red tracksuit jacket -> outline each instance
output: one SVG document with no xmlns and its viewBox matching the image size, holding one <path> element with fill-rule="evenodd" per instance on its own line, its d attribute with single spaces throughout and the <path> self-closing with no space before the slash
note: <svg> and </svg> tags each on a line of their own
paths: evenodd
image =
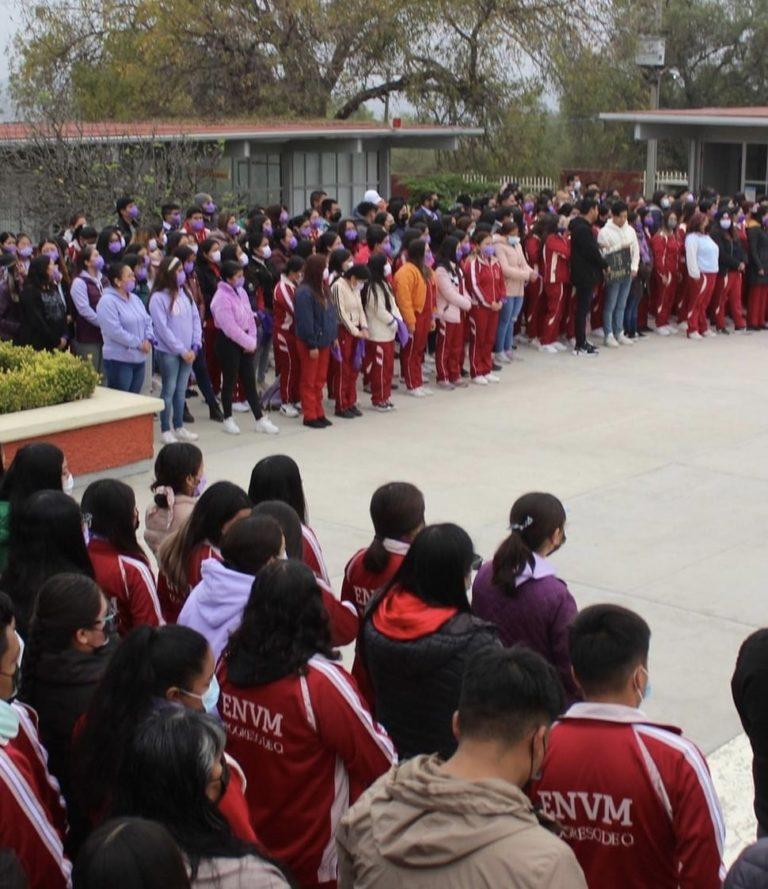
<svg viewBox="0 0 768 889">
<path fill-rule="evenodd" d="M 62 889 L 70 885 L 71 865 L 64 854 L 63 841 L 66 830 L 66 816 L 58 785 L 47 771 L 47 756 L 38 738 L 34 711 L 16 702 L 13 707 L 20 717 L 19 733 L 14 739 L 0 739 L 0 847 L 13 849 L 27 876 L 30 889 Z"/>
<path fill-rule="evenodd" d="M 532 800 L 566 829 L 563 838 L 573 848 L 591 889 L 718 889 L 726 873 L 722 863 L 725 824 L 704 756 L 678 729 L 654 724 L 638 709 L 609 704 L 581 703 L 573 705 L 553 728 L 540 779 L 529 788 Z"/>
<path fill-rule="evenodd" d="M 538 272 L 540 272 L 542 249 L 542 245 L 541 238 L 537 235 L 529 235 L 524 242 L 524 253 L 529 265 Z"/>
<path fill-rule="evenodd" d="M 297 288 L 285 278 L 281 278 L 274 291 L 273 306 L 274 331 L 290 335 L 295 335 L 294 322 L 294 306 L 293 299 Z"/>
<path fill-rule="evenodd" d="M 164 623 L 154 577 L 148 565 L 140 559 L 119 553 L 108 540 L 93 537 L 87 546 L 94 570 L 95 579 L 107 598 L 115 603 L 117 608 L 117 623 L 118 633 L 122 636 L 135 626 L 142 625 L 158 626 Z"/>
<path fill-rule="evenodd" d="M 390 555 L 385 569 L 379 573 L 372 573 L 365 568 L 363 561 L 367 548 L 359 550 L 346 565 L 340 600 L 353 604 L 361 622 L 367 604 L 377 590 L 381 589 L 388 584 L 402 563 L 409 548 L 409 544 L 398 540 L 384 539 L 383 544 Z M 357 649 L 351 672 L 365 700 L 372 712 L 375 712 L 375 694 L 363 659 Z"/>
<path fill-rule="evenodd" d="M 662 278 L 670 275 L 674 276 L 678 273 L 680 245 L 677 239 L 673 233 L 666 237 L 660 233 L 655 233 L 650 240 L 650 245 L 653 258 L 653 272 Z"/>
<path fill-rule="evenodd" d="M 504 299 L 506 292 L 505 283 L 500 263 L 494 259 L 488 260 L 477 257 L 472 257 L 467 261 L 465 270 L 468 293 L 474 306 L 482 306 L 488 308 L 494 302 L 498 302 Z"/>
<path fill-rule="evenodd" d="M 186 590 L 182 591 L 177 590 L 163 573 L 159 572 L 157 587 L 157 595 L 160 603 L 162 615 L 166 623 L 176 623 L 181 610 L 191 591 L 201 580 L 201 566 L 203 561 L 210 558 L 221 559 L 220 553 L 216 547 L 206 541 L 196 545 L 189 554 L 187 568 L 187 576 L 189 583 Z"/>
<path fill-rule="evenodd" d="M 228 731 L 227 751 L 237 759 L 249 780 L 246 795 L 255 832 L 270 853 L 286 864 L 302 887 L 335 887 L 337 866 L 335 834 L 340 819 L 367 787 L 396 761 L 395 749 L 383 728 L 374 722 L 351 677 L 339 666 L 318 655 L 311 658 L 303 675 L 292 674 L 267 685 L 238 688 L 229 682 L 224 660 L 218 669 L 221 688 L 219 710 Z"/>
<path fill-rule="evenodd" d="M 555 233 L 548 236 L 544 244 L 542 255 L 544 267 L 543 279 L 545 284 L 570 284 L 570 268 L 571 244 L 566 234 Z"/>
</svg>

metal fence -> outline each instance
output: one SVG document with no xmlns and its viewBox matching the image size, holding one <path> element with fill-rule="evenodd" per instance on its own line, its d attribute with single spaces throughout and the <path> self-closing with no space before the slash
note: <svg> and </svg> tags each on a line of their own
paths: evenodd
<svg viewBox="0 0 768 889">
<path fill-rule="evenodd" d="M 661 170 L 656 172 L 655 183 L 655 187 L 653 191 L 673 189 L 687 187 L 688 183 L 688 173 L 684 171 L 674 170 Z M 643 194 L 649 193 L 646 189 L 646 173 L 643 173 Z"/>
<path fill-rule="evenodd" d="M 557 183 L 553 178 L 545 176 L 527 176 L 519 177 L 511 174 L 498 178 L 498 185 L 500 188 L 510 182 L 514 182 L 518 184 L 519 188 L 525 192 L 537 193 L 544 189 L 557 189 Z M 463 181 L 472 182 L 480 180 L 485 180 L 496 181 L 496 177 L 490 177 L 475 173 L 462 174 Z"/>
</svg>

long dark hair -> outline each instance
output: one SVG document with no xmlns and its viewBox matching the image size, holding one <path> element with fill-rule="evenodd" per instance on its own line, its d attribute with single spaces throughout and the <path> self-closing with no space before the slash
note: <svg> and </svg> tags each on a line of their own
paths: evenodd
<svg viewBox="0 0 768 889">
<path fill-rule="evenodd" d="M 131 742 L 136 728 L 151 710 L 155 701 L 163 698 L 170 687 L 189 688 L 202 671 L 209 648 L 205 638 L 195 630 L 179 625 L 167 625 L 159 627 L 140 626 L 133 629 L 125 636 L 112 658 L 91 700 L 82 731 L 74 738 L 73 771 L 84 809 L 90 813 L 101 814 L 111 799 L 124 754 Z"/>
<path fill-rule="evenodd" d="M 474 555 L 473 544 L 468 534 L 456 524 L 445 523 L 427 526 L 415 537 L 403 562 L 387 587 L 386 592 L 395 587 L 399 587 L 415 595 L 427 604 L 442 607 L 456 607 L 459 611 L 470 612 L 466 591 L 466 579 L 470 572 Z"/>
<path fill-rule="evenodd" d="M 155 819 L 167 828 L 189 861 L 192 880 L 196 879 L 201 860 L 219 858 L 240 858 L 248 855 L 261 856 L 258 848 L 237 838 L 218 806 L 206 793 L 215 765 L 222 762 L 226 738 L 225 730 L 215 717 L 195 711 L 172 708 L 165 708 L 149 715 L 137 729 L 132 743 L 126 752 L 113 808 L 114 814 L 131 815 Z"/>
<path fill-rule="evenodd" d="M 443 267 L 451 273 L 456 268 L 458 261 L 456 255 L 457 248 L 460 242 L 458 238 L 452 235 L 448 235 L 444 239 L 441 244 L 437 254 L 437 265 Z"/>
<path fill-rule="evenodd" d="M 30 623 L 29 635 L 24 652 L 24 668 L 21 675 L 20 698 L 35 706 L 35 687 L 40 656 L 47 653 L 61 653 L 72 646 L 74 634 L 79 629 L 92 627 L 97 622 L 104 598 L 102 593 L 95 581 L 85 575 L 70 573 L 60 573 L 49 578 L 40 587 Z"/>
<path fill-rule="evenodd" d="M 162 824 L 139 818 L 122 818 L 107 821 L 91 833 L 81 848 L 72 871 L 73 889 L 103 889 L 108 886 L 112 889 L 191 889 L 191 884 L 182 855 L 171 834 Z"/>
<path fill-rule="evenodd" d="M 387 311 L 392 312 L 393 302 L 393 296 L 391 288 L 385 279 L 385 266 L 389 260 L 385 254 L 375 254 L 370 259 L 368 263 L 370 278 L 366 284 L 361 295 L 361 300 L 364 308 L 368 307 L 369 299 L 373 301 L 374 305 L 378 302 L 380 295 L 383 299 Z"/>
<path fill-rule="evenodd" d="M 227 481 L 221 481 L 213 484 L 203 492 L 196 502 L 188 519 L 180 528 L 164 540 L 158 552 L 158 562 L 160 569 L 174 589 L 181 591 L 188 589 L 189 583 L 187 572 L 189 557 L 196 546 L 206 541 L 215 546 L 219 546 L 223 526 L 235 517 L 237 513 L 250 507 L 251 503 L 247 495 L 239 486 Z"/>
<path fill-rule="evenodd" d="M 177 282 L 177 273 L 183 269 L 182 260 L 175 256 L 171 255 L 163 258 L 159 264 L 151 290 L 152 294 L 163 291 L 167 292 L 171 299 L 171 305 L 173 305 L 181 289 Z"/>
<path fill-rule="evenodd" d="M 267 515 L 252 515 L 235 522 L 224 534 L 221 541 L 221 551 L 222 559 L 226 566 L 241 573 L 256 575 L 269 560 L 279 556 L 283 545 L 283 535 L 278 521 Z"/>
<path fill-rule="evenodd" d="M 428 277 L 425 265 L 426 242 L 420 238 L 415 238 L 410 243 L 408 247 L 407 261 L 417 267 L 424 278 Z"/>
<path fill-rule="evenodd" d="M 500 545 L 493 558 L 493 583 L 507 595 L 516 595 L 516 579 L 524 570 L 526 566 L 534 567 L 534 553 L 559 529 L 564 527 L 566 519 L 565 509 L 559 499 L 548 493 L 532 492 L 519 497 L 513 505 L 510 514 L 510 534 Z"/>
<path fill-rule="evenodd" d="M 303 556 L 303 541 L 302 526 L 296 511 L 288 504 L 283 501 L 273 500 L 266 500 L 256 505 L 253 510 L 253 516 L 268 516 L 275 520 L 282 530 L 287 558 L 301 560 Z"/>
<path fill-rule="evenodd" d="M 196 476 L 203 462 L 203 453 L 196 445 L 184 442 L 175 442 L 163 446 L 158 453 L 154 466 L 155 479 L 150 487 L 153 492 L 162 487 L 170 487 L 176 495 L 184 492 L 187 478 Z M 164 509 L 168 509 L 168 502 L 165 493 L 155 493 L 154 500 L 156 505 Z"/>
<path fill-rule="evenodd" d="M 424 523 L 425 502 L 421 491 L 412 484 L 403 482 L 391 482 L 378 488 L 373 494 L 370 504 L 370 513 L 375 533 L 375 537 L 363 556 L 363 565 L 367 571 L 378 574 L 386 568 L 390 555 L 382 543 L 385 538 L 403 540 L 411 534 Z"/>
<path fill-rule="evenodd" d="M 315 576 L 307 566 L 297 560 L 278 560 L 267 565 L 256 576 L 240 627 L 231 638 L 225 654 L 228 680 L 240 687 L 268 684 L 288 675 L 301 672 L 311 657 L 317 654 L 336 660 L 340 655 L 332 649 L 329 620 Z"/>
<path fill-rule="evenodd" d="M 252 470 L 248 492 L 251 501 L 256 505 L 266 500 L 280 500 L 293 507 L 303 524 L 307 523 L 306 502 L 299 468 L 295 460 L 289 456 L 276 454 L 261 459 Z"/>
<path fill-rule="evenodd" d="M 16 608 L 18 629 L 25 636 L 38 589 L 49 577 L 66 571 L 78 572 L 93 578 L 93 570 L 83 537 L 83 525 L 80 509 L 75 501 L 61 491 L 45 490 L 30 495 L 11 515 L 8 565 L 0 581 L 0 587 L 10 594 Z"/>
<path fill-rule="evenodd" d="M 61 490 L 64 455 L 60 448 L 47 442 L 39 442 L 25 445 L 17 451 L 0 484 L 0 500 L 9 502 L 11 511 L 33 493 L 42 490 Z"/>
<path fill-rule="evenodd" d="M 304 267 L 304 282 L 310 289 L 315 299 L 324 304 L 328 302 L 330 295 L 329 289 L 323 277 L 326 266 L 326 257 L 317 254 L 313 254 L 307 258 Z"/>
<path fill-rule="evenodd" d="M 47 255 L 38 256 L 31 260 L 25 281 L 25 285 L 39 290 L 49 290 L 54 286 L 48 275 L 48 270 L 51 260 Z"/>
<path fill-rule="evenodd" d="M 105 538 L 119 553 L 133 557 L 149 564 L 148 558 L 136 538 L 135 513 L 136 507 L 135 495 L 131 487 L 117 479 L 101 479 L 90 484 L 84 492 L 81 503 L 84 518 L 91 533 Z"/>
</svg>

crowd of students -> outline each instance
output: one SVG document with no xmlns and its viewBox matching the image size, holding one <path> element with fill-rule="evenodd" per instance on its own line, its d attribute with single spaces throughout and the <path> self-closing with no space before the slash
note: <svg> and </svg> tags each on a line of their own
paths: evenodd
<svg viewBox="0 0 768 889">
<path fill-rule="evenodd" d="M 135 492 L 124 482 L 107 478 L 90 483 L 77 504 L 65 455 L 54 445 L 33 443 L 20 449 L 0 481 L 2 573 L 0 591 L 0 885 L 36 889 L 246 889 L 287 887 L 380 889 L 485 886 L 567 889 L 717 889 L 723 885 L 724 821 L 704 756 L 677 728 L 656 723 L 640 708 L 650 693 L 650 628 L 639 614 L 609 603 L 579 609 L 551 558 L 566 543 L 566 514 L 557 496 L 533 491 L 514 500 L 506 536 L 489 560 L 480 559 L 467 532 L 454 523 L 427 524 L 425 496 L 411 483 L 389 482 L 371 497 L 372 542 L 349 557 L 340 591 L 332 589 L 320 542 L 311 528 L 300 469 L 289 456 L 271 455 L 255 464 L 246 489 L 229 480 L 206 484 L 203 454 L 193 443 L 175 442 L 160 449 L 142 536 L 157 562 L 141 546 Z M 761 836 L 768 831 L 765 700 L 768 671 L 768 629 L 746 639 L 732 682 L 734 700 L 754 749 L 755 808 Z M 766 839 L 740 857 L 724 885 L 751 889 L 768 886 Z M 351 672 L 339 664 L 342 645 L 355 645 Z"/>
<path fill-rule="evenodd" d="M 514 359 L 519 342 L 549 353 L 598 354 L 587 332 L 610 348 L 633 345 L 651 329 L 663 336 L 683 332 L 690 339 L 766 328 L 768 319 L 768 198 L 723 197 L 707 189 L 697 196 L 686 190 L 626 201 L 572 177 L 564 190 L 531 195 L 509 185 L 498 194 L 476 199 L 463 195 L 443 214 L 436 194 L 422 194 L 412 208 L 401 198 L 386 200 L 370 189 L 352 215 L 343 218 L 335 198 L 317 190 L 308 209 L 292 218 L 282 204 L 254 208 L 245 215 L 218 210 L 210 194 L 199 194 L 183 214 L 178 203 L 165 203 L 157 220 L 144 220 L 137 202 L 128 195 L 117 200 L 115 224 L 96 230 L 82 213 L 75 213 L 62 237 L 44 237 L 35 247 L 27 234 L 0 233 L 0 336 L 40 349 L 68 349 L 91 360 L 111 387 L 138 393 L 155 371 L 165 405 L 160 417 L 163 442 L 196 440 L 187 425 L 195 420 L 184 401 L 193 378 L 215 419 L 228 434 L 241 433 L 232 412 L 252 412 L 256 431 L 275 435 L 280 429 L 263 411 L 271 406 L 315 429 L 333 425 L 324 412 L 324 389 L 333 401 L 335 417 L 358 418 L 360 380 L 376 411 L 393 411 L 392 391 L 401 385 L 413 397 L 431 396 L 430 377 L 442 389 L 499 382 L 499 372 Z M 266 389 L 271 361 L 279 382 Z"/>
</svg>

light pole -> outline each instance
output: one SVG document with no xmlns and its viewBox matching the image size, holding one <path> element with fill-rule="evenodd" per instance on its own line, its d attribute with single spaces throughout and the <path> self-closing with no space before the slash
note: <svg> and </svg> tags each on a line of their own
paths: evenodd
<svg viewBox="0 0 768 889">
<path fill-rule="evenodd" d="M 665 38 L 660 36 L 662 27 L 662 0 L 655 0 L 654 7 L 653 25 L 655 29 L 655 34 L 640 36 L 636 55 L 636 64 L 642 68 L 650 87 L 650 111 L 658 110 L 660 99 L 660 83 L 665 63 Z M 647 142 L 646 170 L 645 185 L 646 197 L 650 197 L 655 190 L 658 155 L 658 140 L 650 137 Z"/>
</svg>

